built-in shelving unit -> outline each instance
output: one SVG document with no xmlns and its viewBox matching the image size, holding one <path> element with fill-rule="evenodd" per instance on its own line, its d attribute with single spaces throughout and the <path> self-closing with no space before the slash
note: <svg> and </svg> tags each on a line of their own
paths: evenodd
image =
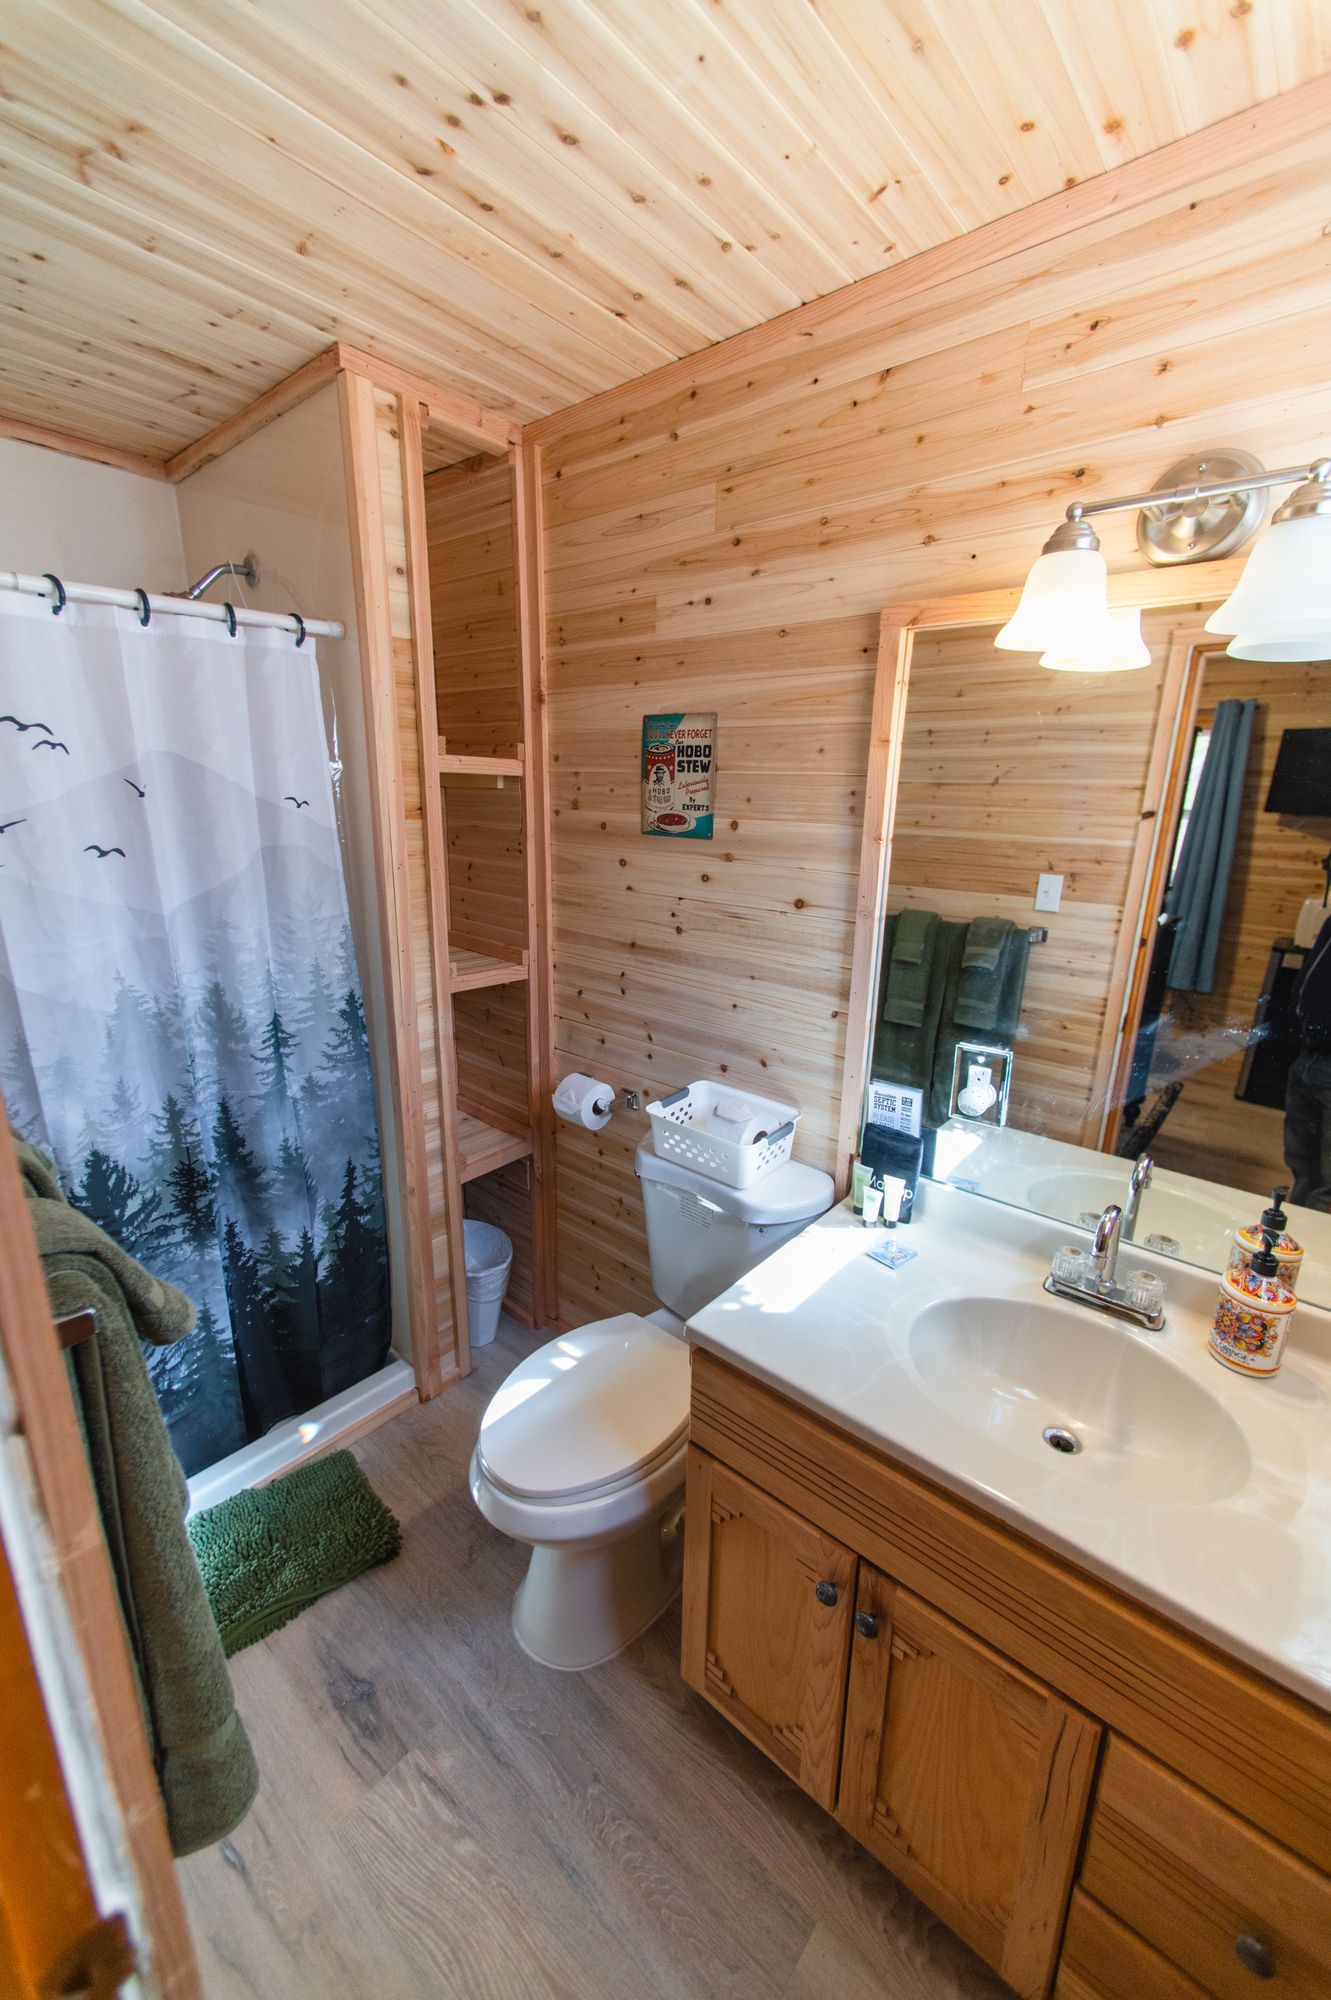
<svg viewBox="0 0 1331 2000">
<path fill-rule="evenodd" d="M 461 1181 L 466 1184 L 518 1161 L 530 1158 L 533 1148 L 532 1135 L 509 1132 L 498 1128 L 466 1110 L 459 1110 L 457 1125 L 457 1141 Z"/>
<path fill-rule="evenodd" d="M 449 939 L 449 988 L 454 994 L 528 979 L 527 953 L 523 951 L 517 959 L 504 947 L 454 936 Z"/>
<path fill-rule="evenodd" d="M 429 621 L 434 727 L 421 744 L 422 778 L 438 799 L 438 819 L 426 834 L 435 844 L 434 920 L 439 1060 L 445 1074 L 444 1177 L 462 1214 L 495 1222 L 515 1243 L 509 1309 L 537 1320 L 547 1311 L 542 1283 L 543 1099 L 538 1077 L 541 998 L 535 973 L 543 927 L 538 906 L 543 889 L 542 848 L 528 642 L 521 592 L 522 545 L 518 532 L 519 455 L 511 453 L 455 463 L 424 475 L 423 537 L 429 577 Z"/>
</svg>

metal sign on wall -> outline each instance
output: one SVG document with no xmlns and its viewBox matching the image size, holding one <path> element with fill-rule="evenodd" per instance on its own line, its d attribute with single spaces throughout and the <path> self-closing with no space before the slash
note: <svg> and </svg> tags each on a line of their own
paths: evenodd
<svg viewBox="0 0 1331 2000">
<path fill-rule="evenodd" d="M 712 839 L 715 787 L 716 712 L 644 715 L 642 731 L 642 830 L 643 834 L 702 839 Z"/>
</svg>

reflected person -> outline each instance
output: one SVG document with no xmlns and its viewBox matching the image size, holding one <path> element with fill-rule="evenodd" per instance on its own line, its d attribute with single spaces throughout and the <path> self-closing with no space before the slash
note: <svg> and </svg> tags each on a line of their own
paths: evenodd
<svg viewBox="0 0 1331 2000">
<path fill-rule="evenodd" d="M 1297 1205 L 1331 1211 L 1331 916 L 1323 924 L 1299 978 L 1294 1005 L 1300 1046 L 1288 1076 L 1285 1105 L 1284 1153 L 1293 1181 L 1290 1198 Z"/>
</svg>

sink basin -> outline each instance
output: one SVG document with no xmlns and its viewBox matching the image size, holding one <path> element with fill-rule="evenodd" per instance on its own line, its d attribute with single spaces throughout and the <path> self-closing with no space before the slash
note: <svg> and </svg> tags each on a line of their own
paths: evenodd
<svg viewBox="0 0 1331 2000">
<path fill-rule="evenodd" d="M 1252 1219 L 1233 1215 L 1226 1207 L 1212 1205 L 1174 1189 L 1150 1185 L 1142 1197 L 1135 1234 L 1136 1242 L 1143 1245 L 1152 1234 L 1172 1240 L 1186 1260 L 1222 1266 L 1227 1260 L 1232 1231 L 1238 1221 Z M 1097 1216 L 1109 1202 L 1123 1204 L 1127 1201 L 1126 1174 L 1075 1173 L 1048 1175 L 1029 1186 L 1026 1199 L 1033 1208 L 1056 1219 L 1075 1224 L 1084 1213 Z"/>
<path fill-rule="evenodd" d="M 1237 1492 L 1249 1476 L 1250 1456 L 1242 1430 L 1218 1399 L 1134 1334 L 1089 1308 L 993 1297 L 946 1299 L 922 1310 L 910 1328 L 908 1346 L 920 1383 L 933 1401 L 967 1427 L 1013 1449 L 1047 1472 L 1058 1466 L 1069 1481 L 1092 1481 L 1148 1500 L 1217 1501 Z M 1064 1432 L 1061 1448 L 1042 1436 L 1049 1426 Z"/>
</svg>

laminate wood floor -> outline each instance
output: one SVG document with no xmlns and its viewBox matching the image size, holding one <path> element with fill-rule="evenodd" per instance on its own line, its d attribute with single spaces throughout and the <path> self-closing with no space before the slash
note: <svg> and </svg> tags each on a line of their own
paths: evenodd
<svg viewBox="0 0 1331 2000">
<path fill-rule="evenodd" d="M 1009 1991 L 823 1813 L 680 1681 L 678 1610 L 610 1665 L 581 1676 L 542 1671 L 522 1654 L 509 1631 L 509 1609 L 526 1553 L 490 1528 L 473 1508 L 465 1483 L 469 1455 L 488 1395 L 537 1338 L 507 1320 L 468 1381 L 390 1423 L 354 1448 L 374 1486 L 403 1522 L 403 1555 L 324 1601 L 231 1664 L 262 1774 L 260 1799 L 232 1838 L 181 1865 L 209 2000 L 741 2000 L 1001 2000 Z"/>
</svg>

